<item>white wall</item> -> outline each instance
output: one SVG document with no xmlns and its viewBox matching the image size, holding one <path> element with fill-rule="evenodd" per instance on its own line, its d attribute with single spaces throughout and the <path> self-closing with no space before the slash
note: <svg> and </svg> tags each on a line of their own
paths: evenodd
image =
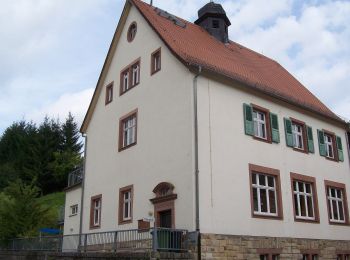
<svg viewBox="0 0 350 260">
<path fill-rule="evenodd" d="M 64 235 L 79 234 L 80 213 L 81 209 L 81 193 L 82 191 L 81 186 L 77 186 L 67 191 L 66 190 L 65 209 L 65 214 L 64 231 Z M 71 215 L 71 206 L 78 204 L 78 214 L 74 215 Z"/>
<path fill-rule="evenodd" d="M 137 228 L 137 220 L 148 216 L 148 212 L 153 212 L 154 208 L 149 199 L 154 198 L 153 189 L 160 182 L 171 182 L 175 187 L 174 192 L 178 194 L 178 198 L 175 202 L 175 227 L 193 229 L 194 216 L 193 211 L 193 203 L 192 120 L 192 116 L 189 112 L 192 108 L 192 76 L 186 68 L 174 57 L 136 9 L 132 6 L 105 81 L 105 86 L 114 80 L 114 91 L 113 102 L 105 107 L 105 90 L 102 91 L 87 131 L 87 152 L 83 232 L 90 232 L 89 225 L 90 197 L 95 195 L 102 194 L 102 221 L 101 228 L 92 230 L 94 232 L 133 228 Z M 119 120 L 122 116 L 137 108 L 138 110 L 138 128 L 137 145 L 118 153 L 118 134 Z M 118 226 L 118 212 L 119 188 L 134 184 L 133 224 Z M 141 56 L 141 75 L 140 84 L 123 95 L 119 97 L 119 85 L 120 73 L 123 68 Z M 162 68 L 160 72 L 150 76 L 151 53 L 161 47 Z M 129 43 L 126 38 L 127 30 L 129 26 L 135 20 L 138 26 L 136 37 L 133 42 Z"/>
<path fill-rule="evenodd" d="M 350 175 L 348 153 L 344 151 L 345 162 L 335 162 L 327 160 L 319 155 L 317 136 L 317 129 L 326 129 L 334 132 L 342 138 L 344 149 L 346 142 L 344 130 L 327 122 L 296 111 L 263 98 L 250 94 L 235 87 L 226 85 L 201 77 L 199 81 L 199 104 L 200 196 L 200 209 L 201 231 L 205 233 L 212 233 L 287 237 L 350 239 L 350 226 L 337 226 L 328 224 L 327 208 L 324 183 L 325 179 L 346 184 L 349 195 L 350 189 Z M 284 219 L 282 221 L 251 218 L 251 209 L 248 163 L 273 168 L 280 170 Z M 290 172 L 316 177 L 317 183 L 318 200 L 320 216 L 320 224 L 298 223 L 294 221 L 290 177 Z M 281 142 L 277 144 L 271 144 L 255 140 L 244 134 L 243 103 L 252 103 L 267 108 L 272 112 L 278 114 Z M 313 135 L 315 142 L 315 154 L 305 154 L 286 147 L 283 121 L 283 117 L 292 117 L 300 120 L 313 127 Z"/>
</svg>

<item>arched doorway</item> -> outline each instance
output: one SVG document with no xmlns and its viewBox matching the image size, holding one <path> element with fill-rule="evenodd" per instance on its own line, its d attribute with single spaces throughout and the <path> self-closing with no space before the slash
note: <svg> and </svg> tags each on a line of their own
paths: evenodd
<svg viewBox="0 0 350 260">
<path fill-rule="evenodd" d="M 157 227 L 170 228 L 175 228 L 175 199 L 177 199 L 177 194 L 174 193 L 174 187 L 171 183 L 165 182 L 161 182 L 153 189 L 153 193 L 155 193 L 155 198 L 149 200 L 154 204 L 154 209 L 155 223 Z"/>
</svg>

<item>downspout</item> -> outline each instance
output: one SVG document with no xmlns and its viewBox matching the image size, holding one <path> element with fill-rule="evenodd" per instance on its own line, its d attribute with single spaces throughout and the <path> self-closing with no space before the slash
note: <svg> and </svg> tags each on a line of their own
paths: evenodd
<svg viewBox="0 0 350 260">
<path fill-rule="evenodd" d="M 82 176 L 82 182 L 81 197 L 80 210 L 80 214 L 79 233 L 79 238 L 78 249 L 80 252 L 81 248 L 81 244 L 82 238 L 81 240 L 82 235 L 83 217 L 84 196 L 85 178 L 86 160 L 87 142 L 87 136 L 86 134 L 82 134 L 82 136 L 85 140 L 84 145 L 84 158 Z"/>
<path fill-rule="evenodd" d="M 199 172 L 198 151 L 198 114 L 197 93 L 197 84 L 198 78 L 200 75 L 202 71 L 202 67 L 198 65 L 198 71 L 196 75 L 194 76 L 193 81 L 193 94 L 194 116 L 194 155 L 195 177 L 195 210 L 196 220 L 195 222 L 196 230 L 198 234 L 198 242 L 197 246 L 198 258 L 196 259 L 201 259 L 201 247 L 200 226 L 199 205 Z"/>
</svg>

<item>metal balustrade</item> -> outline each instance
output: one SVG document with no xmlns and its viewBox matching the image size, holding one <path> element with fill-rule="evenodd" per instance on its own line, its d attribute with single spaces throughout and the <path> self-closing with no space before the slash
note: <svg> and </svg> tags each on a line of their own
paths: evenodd
<svg viewBox="0 0 350 260">
<path fill-rule="evenodd" d="M 28 238 L 13 239 L 8 241 L 0 247 L 1 250 L 30 251 L 84 252 L 108 252 L 133 251 L 187 251 L 186 242 L 187 230 L 179 229 L 152 228 L 150 229 L 140 229 L 122 230 L 107 232 L 90 233 L 73 235 L 55 236 Z"/>
<path fill-rule="evenodd" d="M 66 187 L 70 187 L 78 184 L 82 182 L 83 178 L 83 166 L 81 166 L 79 167 L 68 175 L 68 186 Z"/>
</svg>

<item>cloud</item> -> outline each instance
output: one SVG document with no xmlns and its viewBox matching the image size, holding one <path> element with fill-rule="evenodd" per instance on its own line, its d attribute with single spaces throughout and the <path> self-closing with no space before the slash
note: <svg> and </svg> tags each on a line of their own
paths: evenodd
<svg viewBox="0 0 350 260">
<path fill-rule="evenodd" d="M 112 37 L 124 4 L 124 0 L 62 0 L 58 1 L 36 0 L 2 0 L 0 12 L 0 91 L 0 133 L 12 122 L 23 118 L 38 120 L 45 114 L 65 116 L 68 111 L 76 112 L 80 121 L 87 108 L 90 97 L 88 93 L 96 83 Z M 232 23 L 229 29 L 230 39 L 278 61 L 327 105 L 337 113 L 349 118 L 350 104 L 350 50 L 349 46 L 350 36 L 350 1 L 312 0 L 307 1 L 297 0 L 236 0 L 216 0 L 223 5 Z M 193 22 L 197 19 L 197 11 L 209 0 L 153 0 L 154 5 Z M 79 100 L 80 106 L 75 105 L 74 99 Z"/>
<path fill-rule="evenodd" d="M 71 93 L 66 93 L 61 96 L 53 102 L 32 111 L 27 115 L 26 114 L 25 119 L 32 120 L 37 123 L 40 123 L 46 115 L 53 118 L 59 118 L 62 122 L 66 117 L 70 111 L 74 116 L 80 127 L 83 120 L 88 106 L 92 97 L 94 89 L 90 88 L 79 92 Z"/>
</svg>

